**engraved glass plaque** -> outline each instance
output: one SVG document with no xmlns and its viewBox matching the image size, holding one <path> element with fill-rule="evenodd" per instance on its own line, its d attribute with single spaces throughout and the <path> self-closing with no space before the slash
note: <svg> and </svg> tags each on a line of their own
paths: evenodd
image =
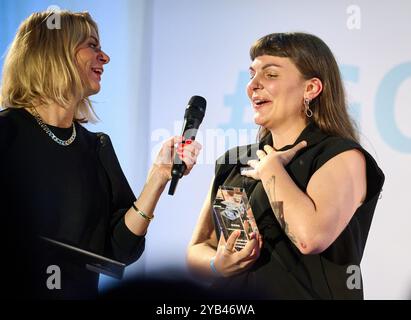
<svg viewBox="0 0 411 320">
<path fill-rule="evenodd" d="M 237 239 L 235 246 L 235 250 L 242 250 L 250 238 L 249 234 L 252 232 L 258 232 L 258 231 L 248 199 L 244 189 L 238 187 L 220 186 L 213 204 L 213 211 L 219 228 L 226 241 L 234 230 L 240 230 L 241 234 Z"/>
</svg>

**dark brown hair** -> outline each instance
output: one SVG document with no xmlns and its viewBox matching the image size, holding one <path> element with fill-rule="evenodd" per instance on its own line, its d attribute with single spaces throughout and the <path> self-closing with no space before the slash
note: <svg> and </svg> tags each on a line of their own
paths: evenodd
<svg viewBox="0 0 411 320">
<path fill-rule="evenodd" d="M 312 121 L 324 132 L 329 134 L 351 139 L 358 142 L 358 134 L 355 124 L 348 114 L 345 98 L 344 90 L 338 66 L 334 57 L 328 46 L 320 39 L 314 35 L 303 33 L 274 33 L 265 36 L 256 41 L 252 46 L 250 50 L 250 54 L 251 60 L 263 55 L 268 55 L 289 58 L 295 65 L 302 75 L 304 79 L 310 79 L 315 77 L 321 80 L 323 85 L 323 91 L 310 103 L 310 107 L 313 112 Z M 270 132 L 266 129 L 261 127 L 258 138 L 261 139 Z"/>
</svg>

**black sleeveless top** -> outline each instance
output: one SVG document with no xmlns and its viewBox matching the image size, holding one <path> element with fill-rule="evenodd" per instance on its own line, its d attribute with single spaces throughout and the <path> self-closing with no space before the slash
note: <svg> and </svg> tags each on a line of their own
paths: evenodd
<svg viewBox="0 0 411 320">
<path fill-rule="evenodd" d="M 240 175 L 240 168 L 246 166 L 249 159 L 256 159 L 255 152 L 266 144 L 272 145 L 272 139 L 270 134 L 258 144 L 237 147 L 230 150 L 217 160 L 211 203 L 214 201 L 217 189 L 221 185 L 241 187 L 245 188 L 260 232 L 263 237 L 263 246 L 260 256 L 251 269 L 237 276 L 217 280 L 215 286 L 228 290 L 241 290 L 251 292 L 254 297 L 269 299 L 363 299 L 362 285 L 350 290 L 347 281 L 351 274 L 347 268 L 352 265 L 359 267 L 376 205 L 384 182 L 384 175 L 371 155 L 355 142 L 350 140 L 325 134 L 311 122 L 302 132 L 293 145 L 286 146 L 280 150 L 287 150 L 303 140 L 307 140 L 307 147 L 300 151 L 285 168 L 298 187 L 305 192 L 309 181 L 314 172 L 330 159 L 338 154 L 351 149 L 358 149 L 364 154 L 366 161 L 367 192 L 365 201 L 357 210 L 347 226 L 335 241 L 321 254 L 303 255 L 288 238 L 281 228 L 274 215 L 261 182 Z M 213 215 L 214 224 L 219 238 L 219 231 Z"/>
</svg>

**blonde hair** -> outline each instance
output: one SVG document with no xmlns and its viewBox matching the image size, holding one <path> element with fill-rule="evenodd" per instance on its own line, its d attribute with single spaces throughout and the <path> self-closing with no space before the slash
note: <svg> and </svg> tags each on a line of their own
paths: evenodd
<svg viewBox="0 0 411 320">
<path fill-rule="evenodd" d="M 79 94 L 82 98 L 75 110 L 75 120 L 82 122 L 96 121 L 97 117 L 88 97 L 84 97 L 84 84 L 78 69 L 75 56 L 79 45 L 92 35 L 93 28 L 98 35 L 98 26 L 88 12 L 75 13 L 68 11 L 62 11 L 56 12 L 46 11 L 31 14 L 20 26 L 7 54 L 4 65 L 0 98 L 0 106 L 7 108 L 31 108 L 40 104 L 57 103 L 64 107 L 68 107 L 70 98 Z M 50 29 L 48 25 L 48 19 L 53 19 L 57 14 L 60 23 L 59 28 Z"/>
<path fill-rule="evenodd" d="M 358 142 L 358 133 L 355 123 L 350 117 L 348 113 L 345 99 L 345 95 L 339 69 L 336 61 L 329 47 L 319 38 L 309 33 L 275 33 L 264 36 L 255 42 L 250 49 L 250 57 L 253 61 L 257 56 L 268 55 L 289 58 L 295 65 L 305 79 L 310 79 L 314 77 L 319 78 L 323 84 L 323 91 L 311 102 L 310 107 L 313 113 L 312 121 L 325 133 L 354 140 Z M 260 127 L 258 139 L 261 139 L 270 133 L 266 128 Z"/>
</svg>

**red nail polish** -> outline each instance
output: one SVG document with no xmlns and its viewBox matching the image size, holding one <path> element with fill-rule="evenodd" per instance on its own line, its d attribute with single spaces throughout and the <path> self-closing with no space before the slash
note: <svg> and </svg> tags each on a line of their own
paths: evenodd
<svg viewBox="0 0 411 320">
<path fill-rule="evenodd" d="M 192 140 L 188 139 L 187 141 L 186 139 L 186 144 L 191 144 L 192 142 Z"/>
</svg>

